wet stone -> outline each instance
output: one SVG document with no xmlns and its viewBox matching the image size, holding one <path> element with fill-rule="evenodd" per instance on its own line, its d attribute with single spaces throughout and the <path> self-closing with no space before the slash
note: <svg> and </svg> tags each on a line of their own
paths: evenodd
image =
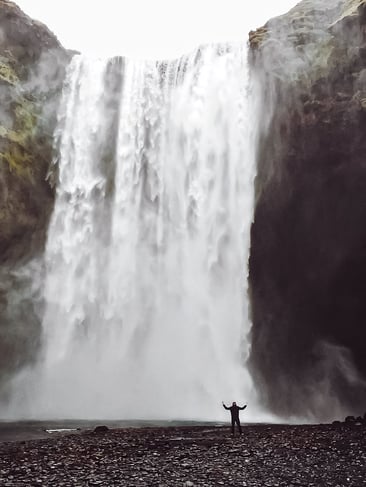
<svg viewBox="0 0 366 487">
<path fill-rule="evenodd" d="M 99 435 L 88 432 L 56 438 L 26 441 L 20 450 L 18 443 L 0 443 L 0 485 L 12 487 L 41 485 L 47 487 L 103 486 L 110 487 L 180 487 L 248 486 L 252 487 L 327 486 L 343 486 L 366 487 L 366 440 L 363 427 L 350 427 L 343 423 L 339 428 L 333 425 L 301 426 L 256 425 L 246 426 L 241 437 L 231 438 L 229 427 L 208 428 L 203 427 L 159 428 L 150 428 L 111 430 L 106 434 Z"/>
</svg>

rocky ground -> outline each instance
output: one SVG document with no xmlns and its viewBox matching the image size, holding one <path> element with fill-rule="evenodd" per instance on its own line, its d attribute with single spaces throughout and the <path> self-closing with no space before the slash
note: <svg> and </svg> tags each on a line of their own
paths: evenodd
<svg viewBox="0 0 366 487">
<path fill-rule="evenodd" d="M 245 426 L 243 436 L 231 438 L 228 427 L 182 427 L 160 428 L 135 428 L 112 430 L 99 434 L 90 432 L 53 438 L 0 444 L 0 486 L 7 486 L 159 486 L 287 486 L 366 486 L 366 445 L 365 426 L 341 424 L 306 426 L 260 425 Z"/>
</svg>

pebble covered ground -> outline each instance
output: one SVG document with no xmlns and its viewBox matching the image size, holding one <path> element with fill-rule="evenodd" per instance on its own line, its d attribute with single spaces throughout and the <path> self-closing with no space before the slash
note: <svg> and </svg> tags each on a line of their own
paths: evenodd
<svg viewBox="0 0 366 487">
<path fill-rule="evenodd" d="M 366 486 L 366 426 L 342 425 L 303 425 L 299 426 L 281 425 L 245 425 L 243 435 L 232 438 L 228 427 L 191 427 L 135 428 L 112 430 L 102 433 L 87 432 L 48 439 L 0 443 L 0 486 L 61 486 L 65 487 L 92 486 L 164 487 L 173 486 L 189 487 L 220 486 L 285 486 L 320 486 Z"/>
</svg>

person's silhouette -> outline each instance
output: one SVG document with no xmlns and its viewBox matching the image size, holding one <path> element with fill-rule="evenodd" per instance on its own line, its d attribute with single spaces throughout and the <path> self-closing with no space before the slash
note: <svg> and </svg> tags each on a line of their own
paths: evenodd
<svg viewBox="0 0 366 487">
<path fill-rule="evenodd" d="M 232 435 L 234 435 L 234 431 L 235 423 L 239 429 L 239 433 L 242 434 L 242 430 L 239 417 L 239 412 L 240 410 L 244 410 L 247 406 L 246 404 L 242 407 L 237 406 L 236 402 L 232 402 L 232 406 L 228 407 L 222 402 L 223 407 L 227 410 L 230 410 L 231 416 L 231 427 Z"/>
</svg>

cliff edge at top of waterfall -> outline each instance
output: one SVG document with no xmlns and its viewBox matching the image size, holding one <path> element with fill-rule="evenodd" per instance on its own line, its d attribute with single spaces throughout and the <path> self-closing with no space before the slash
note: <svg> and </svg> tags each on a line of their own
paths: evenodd
<svg viewBox="0 0 366 487">
<path fill-rule="evenodd" d="M 265 25 L 249 33 L 249 44 L 251 49 L 252 57 L 267 69 L 272 71 L 273 75 L 282 81 L 291 82 L 300 82 L 305 84 L 304 89 L 309 89 L 312 82 L 324 77 L 331 76 L 333 71 L 344 66 L 350 66 L 350 60 L 358 67 L 360 58 L 364 57 L 365 48 L 366 20 L 366 0 L 343 0 L 337 1 L 315 0 L 303 0 L 286 14 L 269 20 Z"/>
<path fill-rule="evenodd" d="M 252 315 L 252 364 L 266 404 L 279 414 L 296 414 L 304 412 L 318 419 L 329 417 L 331 410 L 357 414 L 366 407 L 366 358 L 363 345 L 366 338 L 365 318 L 366 266 L 366 164 L 366 2 L 362 0 L 304 0 L 287 14 L 270 21 L 262 28 L 250 34 L 252 65 L 262 87 L 265 108 L 262 114 L 263 131 L 259 148 L 255 215 L 251 242 L 250 275 Z"/>
<path fill-rule="evenodd" d="M 68 54 L 48 28 L 41 23 L 31 19 L 14 3 L 6 0 L 0 0 L 0 195 L 0 263 L 13 262 L 24 256 L 33 254 L 42 248 L 49 215 L 53 205 L 53 191 L 46 178 L 52 159 L 52 133 L 55 122 L 55 109 L 64 74 L 64 69 L 68 59 Z"/>
<path fill-rule="evenodd" d="M 253 51 L 263 51 L 274 48 L 277 50 L 276 46 L 281 45 L 285 50 L 291 46 L 295 48 L 301 56 L 305 46 L 307 47 L 312 44 L 321 44 L 325 41 L 329 40 L 336 35 L 350 29 L 354 23 L 357 24 L 364 23 L 366 16 L 366 0 L 341 0 L 337 1 L 317 0 L 302 0 L 287 13 L 269 20 L 265 25 L 249 32 L 249 42 L 250 46 Z"/>
<path fill-rule="evenodd" d="M 27 16 L 14 2 L 7 0 L 0 0 L 0 18 L 1 40 L 0 51 L 2 55 L 12 55 L 16 60 L 24 62 L 38 60 L 39 58 L 46 49 L 61 49 L 61 44 L 53 33 L 42 23 Z"/>
</svg>

